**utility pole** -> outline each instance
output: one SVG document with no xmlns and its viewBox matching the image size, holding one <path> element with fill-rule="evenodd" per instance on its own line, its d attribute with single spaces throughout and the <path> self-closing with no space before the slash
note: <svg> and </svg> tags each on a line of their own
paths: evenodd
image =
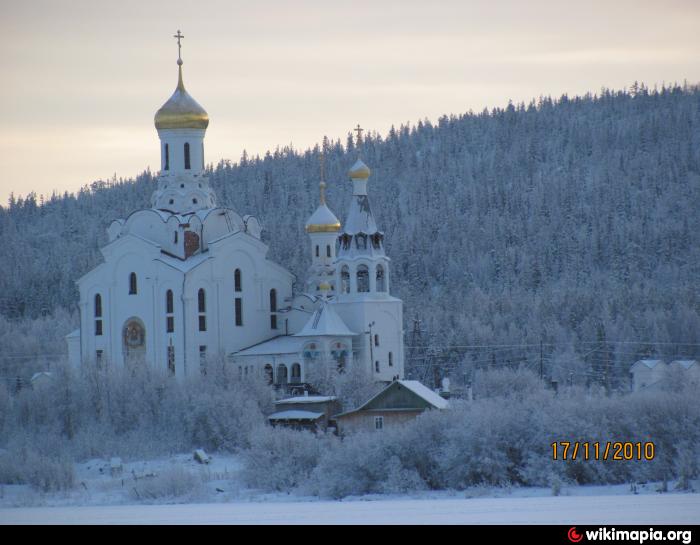
<svg viewBox="0 0 700 545">
<path fill-rule="evenodd" d="M 540 346 L 540 360 L 539 371 L 540 379 L 542 382 L 543 378 L 543 342 L 541 339 Z"/>
</svg>

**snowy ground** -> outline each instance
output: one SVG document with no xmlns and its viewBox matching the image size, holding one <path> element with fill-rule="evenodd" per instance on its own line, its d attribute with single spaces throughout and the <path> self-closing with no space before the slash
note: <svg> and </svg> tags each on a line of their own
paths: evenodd
<svg viewBox="0 0 700 545">
<path fill-rule="evenodd" d="M 697 524 L 700 520 L 700 494 L 671 495 L 498 498 L 354 501 L 332 502 L 244 502 L 213 504 L 65 507 L 0 509 L 0 523 L 39 524 L 465 524 L 535 524 L 622 525 Z"/>
<path fill-rule="evenodd" d="M 233 524 L 263 523 L 268 524 L 318 523 L 325 524 L 381 523 L 444 524 L 472 523 L 561 524 L 700 524 L 700 493 L 657 493 L 658 484 L 638 485 L 638 494 L 631 494 L 629 485 L 609 486 L 563 487 L 560 496 L 553 497 L 549 488 L 476 488 L 465 491 L 426 492 L 402 496 L 371 496 L 335 502 L 281 494 L 268 494 L 246 488 L 239 477 L 241 462 L 234 456 L 215 455 L 208 466 L 199 465 L 187 454 L 164 459 L 126 463 L 122 475 L 111 475 L 107 460 L 93 460 L 77 466 L 77 488 L 67 493 L 41 494 L 25 486 L 0 486 L 0 524 L 98 523 L 113 524 L 165 523 L 205 524 L 210 523 Z M 175 475 L 159 484 L 161 478 Z"/>
</svg>

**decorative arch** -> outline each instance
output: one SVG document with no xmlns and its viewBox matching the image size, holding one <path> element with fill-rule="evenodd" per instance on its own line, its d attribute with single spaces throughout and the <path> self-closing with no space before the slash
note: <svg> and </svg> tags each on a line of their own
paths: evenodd
<svg viewBox="0 0 700 545">
<path fill-rule="evenodd" d="M 357 284 L 357 293 L 366 293 L 370 291 L 369 272 L 368 266 L 364 264 L 360 264 L 357 268 L 356 276 Z"/>
<path fill-rule="evenodd" d="M 291 369 L 291 381 L 289 381 L 293 384 L 300 384 L 301 382 L 301 366 L 300 364 L 296 362 L 292 364 Z"/>
<path fill-rule="evenodd" d="M 376 292 L 387 292 L 386 283 L 386 278 L 385 269 L 382 264 L 378 264 L 376 268 Z"/>
<path fill-rule="evenodd" d="M 122 331 L 122 346 L 125 365 L 132 365 L 145 363 L 146 349 L 146 329 L 143 321 L 137 317 L 131 317 L 125 321 Z"/>
</svg>

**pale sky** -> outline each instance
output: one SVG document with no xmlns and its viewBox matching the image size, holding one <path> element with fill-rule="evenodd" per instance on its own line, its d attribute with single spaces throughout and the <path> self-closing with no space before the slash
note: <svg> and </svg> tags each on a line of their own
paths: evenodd
<svg viewBox="0 0 700 545">
<path fill-rule="evenodd" d="M 133 176 L 146 168 L 159 169 L 159 146 L 152 116 L 175 89 L 177 48 L 173 33 L 183 30 L 184 77 L 187 89 L 207 110 L 211 119 L 205 142 L 207 161 L 238 160 L 243 149 L 253 154 L 290 144 L 302 150 L 320 141 L 324 135 L 342 139 L 355 124 L 385 134 L 391 125 L 494 107 L 547 95 L 576 94 L 628 87 L 636 80 L 650 84 L 700 81 L 700 0 L 594 0 L 571 2 L 560 0 L 404 0 L 298 1 L 178 0 L 0 0 L 0 164 L 0 204 L 5 204 L 11 191 L 18 195 L 77 189 L 98 179 Z"/>
</svg>

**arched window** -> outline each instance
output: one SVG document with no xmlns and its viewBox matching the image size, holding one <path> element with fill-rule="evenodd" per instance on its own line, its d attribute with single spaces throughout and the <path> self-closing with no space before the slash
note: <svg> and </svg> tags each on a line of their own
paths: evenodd
<svg viewBox="0 0 700 545">
<path fill-rule="evenodd" d="M 95 335 L 100 337 L 103 333 L 102 313 L 102 299 L 100 294 L 96 294 L 94 300 L 94 306 L 95 326 Z"/>
<path fill-rule="evenodd" d="M 234 289 L 237 293 L 242 291 L 242 275 L 240 269 L 236 269 L 234 273 Z"/>
<path fill-rule="evenodd" d="M 277 374 L 277 384 L 280 385 L 286 385 L 288 382 L 288 371 L 286 365 L 282 364 L 281 363 L 278 367 Z"/>
<path fill-rule="evenodd" d="M 264 374 L 266 381 L 268 385 L 272 385 L 273 383 L 273 369 L 272 365 L 268 364 L 267 363 L 264 367 Z"/>
<path fill-rule="evenodd" d="M 386 292 L 386 283 L 384 267 L 381 265 L 377 265 L 376 272 L 376 290 L 379 292 Z"/>
<path fill-rule="evenodd" d="M 358 266 L 357 271 L 357 291 L 360 293 L 364 293 L 369 292 L 369 268 L 363 264 Z"/>
<path fill-rule="evenodd" d="M 136 273 L 132 272 L 129 277 L 129 294 L 137 294 L 137 278 Z"/>
<path fill-rule="evenodd" d="M 350 275 L 348 266 L 343 266 L 341 270 L 341 293 L 350 293 Z"/>
<path fill-rule="evenodd" d="M 199 323 L 199 331 L 206 331 L 206 295 L 204 289 L 200 288 L 198 292 L 198 301 Z"/>
<path fill-rule="evenodd" d="M 164 146 L 164 170 L 169 170 L 169 145 L 166 143 Z"/>
<path fill-rule="evenodd" d="M 270 304 L 270 323 L 271 329 L 277 329 L 277 295 L 275 289 L 271 289 L 269 294 Z"/>
<path fill-rule="evenodd" d="M 176 230 L 174 233 L 174 244 L 177 244 L 178 242 L 179 236 L 178 238 L 178 233 Z M 171 203 L 172 205 L 172 202 Z"/>
<path fill-rule="evenodd" d="M 173 294 L 172 290 L 167 290 L 166 295 L 166 332 L 170 333 L 174 332 L 174 318 L 173 314 L 174 310 L 174 303 Z"/>
<path fill-rule="evenodd" d="M 189 143 L 185 143 L 184 146 L 184 161 L 185 169 L 188 170 L 191 168 L 190 155 L 190 147 Z"/>
<path fill-rule="evenodd" d="M 291 369 L 291 383 L 294 384 L 300 384 L 301 382 L 301 367 L 299 363 L 293 363 Z"/>
</svg>

